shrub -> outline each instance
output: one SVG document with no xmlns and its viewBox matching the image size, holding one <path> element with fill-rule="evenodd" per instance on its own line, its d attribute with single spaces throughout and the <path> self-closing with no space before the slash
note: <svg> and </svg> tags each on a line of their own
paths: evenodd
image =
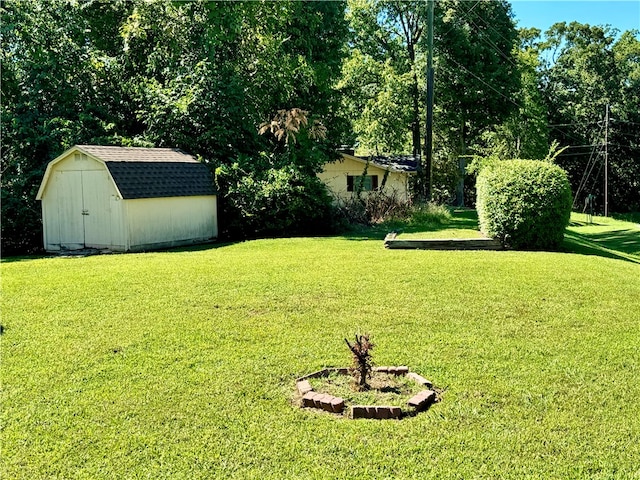
<svg viewBox="0 0 640 480">
<path fill-rule="evenodd" d="M 254 238 L 262 236 L 283 236 L 327 233 L 331 228 L 333 214 L 330 197 L 325 187 L 314 173 L 306 172 L 294 165 L 290 165 L 250 171 L 242 168 L 237 162 L 232 165 L 220 167 L 216 170 L 217 185 L 222 195 L 222 209 L 225 221 L 223 232 L 228 238 Z"/>
<path fill-rule="evenodd" d="M 481 230 L 484 234 L 498 239 L 506 246 L 517 248 L 542 249 L 556 249 L 562 244 L 565 229 L 569 222 L 572 200 L 570 185 L 565 171 L 559 167 L 547 162 L 528 160 L 493 161 L 480 170 L 477 181 L 477 207 Z"/>
<path fill-rule="evenodd" d="M 342 217 L 346 220 L 346 224 L 359 224 L 366 225 L 379 224 L 390 220 L 405 219 L 411 215 L 412 209 L 412 205 L 410 201 L 402 199 L 395 190 L 377 191 L 362 195 L 354 195 L 347 199 L 336 199 L 338 209 Z"/>
</svg>

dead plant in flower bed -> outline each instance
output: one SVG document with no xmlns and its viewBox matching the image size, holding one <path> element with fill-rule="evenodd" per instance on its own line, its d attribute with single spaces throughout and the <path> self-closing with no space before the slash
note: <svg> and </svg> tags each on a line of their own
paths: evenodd
<svg viewBox="0 0 640 480">
<path fill-rule="evenodd" d="M 372 375 L 373 364 L 371 352 L 375 345 L 371 342 L 368 334 L 359 335 L 355 334 L 355 342 L 353 345 L 345 338 L 346 343 L 352 353 L 352 364 L 350 368 L 350 372 L 353 376 L 357 383 L 359 390 L 368 390 L 370 387 L 367 381 Z"/>
</svg>

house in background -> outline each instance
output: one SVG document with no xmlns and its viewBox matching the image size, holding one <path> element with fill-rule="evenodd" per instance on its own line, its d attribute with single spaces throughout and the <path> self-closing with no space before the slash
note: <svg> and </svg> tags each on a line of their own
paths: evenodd
<svg viewBox="0 0 640 480">
<path fill-rule="evenodd" d="M 399 200 L 407 201 L 410 197 L 409 182 L 411 176 L 417 173 L 417 159 L 412 156 L 372 156 L 365 158 L 356 156 L 349 153 L 341 153 L 342 159 L 335 162 L 325 164 L 322 172 L 317 175 L 328 187 L 333 194 L 339 199 L 345 200 L 351 198 L 360 186 L 362 193 L 377 191 L 393 192 Z"/>
<path fill-rule="evenodd" d="M 46 251 L 74 250 L 87 248 L 106 249 L 114 251 L 136 251 L 206 242 L 218 235 L 217 198 L 211 173 L 208 168 L 193 157 L 177 149 L 159 148 L 132 148 L 108 146 L 76 145 L 49 163 L 36 198 L 42 202 L 44 244 Z"/>
</svg>

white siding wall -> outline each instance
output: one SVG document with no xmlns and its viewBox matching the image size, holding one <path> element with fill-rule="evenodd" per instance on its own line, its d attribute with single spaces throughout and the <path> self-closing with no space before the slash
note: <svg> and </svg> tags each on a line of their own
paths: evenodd
<svg viewBox="0 0 640 480">
<path fill-rule="evenodd" d="M 129 234 L 128 250 L 139 250 L 188 244 L 204 241 L 217 237 L 218 233 L 216 202 L 216 196 L 196 196 L 194 197 L 181 197 L 138 199 L 125 200 L 126 207 L 127 227 Z"/>
</svg>

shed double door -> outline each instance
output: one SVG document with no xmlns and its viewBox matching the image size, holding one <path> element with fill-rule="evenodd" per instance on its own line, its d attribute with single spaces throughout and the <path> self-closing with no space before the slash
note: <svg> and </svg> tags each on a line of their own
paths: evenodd
<svg viewBox="0 0 640 480">
<path fill-rule="evenodd" d="M 111 246 L 111 216 L 110 199 L 112 195 L 107 171 L 93 170 L 85 171 L 61 171 L 57 172 L 63 198 L 58 201 L 58 217 L 60 225 L 60 244 L 63 249 L 103 248 Z"/>
</svg>

